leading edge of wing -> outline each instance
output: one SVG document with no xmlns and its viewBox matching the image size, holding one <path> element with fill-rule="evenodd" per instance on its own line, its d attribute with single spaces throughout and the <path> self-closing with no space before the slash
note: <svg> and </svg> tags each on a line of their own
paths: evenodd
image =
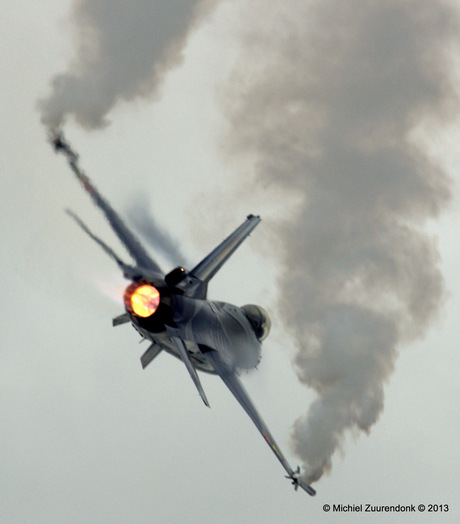
<svg viewBox="0 0 460 524">
<path fill-rule="evenodd" d="M 287 460 L 284 456 L 267 426 L 257 411 L 242 383 L 240 381 L 235 371 L 230 371 L 222 360 L 218 352 L 212 350 L 203 353 L 205 357 L 212 366 L 234 396 L 249 416 L 285 470 L 288 474 L 287 478 L 291 479 L 296 489 L 299 486 L 312 496 L 316 494 L 315 490 L 300 479 L 299 470 L 294 471 Z"/>
</svg>

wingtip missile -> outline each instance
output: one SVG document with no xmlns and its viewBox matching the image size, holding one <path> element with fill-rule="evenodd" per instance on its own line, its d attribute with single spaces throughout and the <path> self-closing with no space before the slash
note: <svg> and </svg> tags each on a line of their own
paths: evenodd
<svg viewBox="0 0 460 524">
<path fill-rule="evenodd" d="M 316 494 L 316 490 L 309 485 L 304 482 L 301 478 L 300 470 L 300 466 L 299 465 L 295 471 L 294 471 L 289 475 L 285 476 L 285 478 L 290 479 L 294 488 L 296 492 L 300 486 L 304 491 L 305 491 L 311 496 L 315 496 Z"/>
<path fill-rule="evenodd" d="M 54 148 L 56 152 L 60 150 L 65 148 L 65 144 L 63 140 L 63 137 L 62 132 L 57 132 L 50 137 L 50 141 Z"/>
<path fill-rule="evenodd" d="M 58 152 L 62 151 L 67 154 L 72 156 L 73 158 L 77 158 L 78 156 L 72 149 L 70 145 L 67 141 L 62 130 L 58 129 L 56 130 L 52 130 L 49 135 L 49 140 L 55 151 Z"/>
</svg>

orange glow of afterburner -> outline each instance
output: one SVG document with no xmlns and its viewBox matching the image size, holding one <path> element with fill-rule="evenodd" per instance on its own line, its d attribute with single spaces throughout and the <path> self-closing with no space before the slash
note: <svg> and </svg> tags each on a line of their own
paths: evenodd
<svg viewBox="0 0 460 524">
<path fill-rule="evenodd" d="M 160 303 L 160 293 L 152 284 L 135 282 L 126 289 L 124 296 L 124 301 L 126 309 L 131 313 L 139 317 L 145 318 L 149 317 L 155 313 Z"/>
</svg>

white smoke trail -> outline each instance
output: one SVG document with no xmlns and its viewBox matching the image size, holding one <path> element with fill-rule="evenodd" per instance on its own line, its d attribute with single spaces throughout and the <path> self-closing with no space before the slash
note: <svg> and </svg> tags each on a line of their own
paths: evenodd
<svg viewBox="0 0 460 524">
<path fill-rule="evenodd" d="M 134 0 L 130 2 L 119 0 L 75 0 L 72 11 L 72 19 L 78 34 L 79 44 L 77 55 L 66 72 L 57 75 L 52 79 L 50 96 L 38 102 L 42 123 L 46 126 L 52 143 L 61 136 L 63 126 L 69 116 L 73 116 L 77 123 L 88 129 L 100 128 L 108 124 L 107 115 L 120 102 L 149 97 L 157 93 L 166 72 L 181 62 L 183 49 L 190 33 L 217 2 L 217 0 L 177 0 L 170 2 L 159 0 Z M 180 250 L 166 231 L 162 230 L 147 211 L 138 209 L 135 217 L 144 234 L 171 259 L 176 260 L 182 257 Z M 77 155 L 72 150 L 73 158 L 72 169 L 76 168 Z"/>
<path fill-rule="evenodd" d="M 117 103 L 151 96 L 156 94 L 165 73 L 182 61 L 181 53 L 190 32 L 214 4 L 214 0 L 176 0 L 171 2 L 159 0 L 133 0 L 129 2 L 121 0 L 75 0 L 72 14 L 78 34 L 79 46 L 77 55 L 67 71 L 53 77 L 51 95 L 39 103 L 43 123 L 50 130 L 60 129 L 69 115 L 73 116 L 80 125 L 90 129 L 102 127 L 108 124 L 107 115 Z"/>
<path fill-rule="evenodd" d="M 434 122 L 459 112 L 447 49 L 458 40 L 458 14 L 447 0 L 343 0 L 336 2 L 286 0 L 283 4 L 254 0 L 249 4 L 240 2 L 253 15 L 242 18 L 247 29 L 246 60 L 241 60 L 228 94 L 226 110 L 233 127 L 229 137 L 234 152 L 256 153 L 258 177 L 266 184 L 282 185 L 304 196 L 304 204 L 295 220 L 282 224 L 277 241 L 284 246 L 281 306 L 287 324 L 297 338 L 298 352 L 295 362 L 299 379 L 319 393 L 307 415 L 295 423 L 293 435 L 294 448 L 303 460 L 307 482 L 316 480 L 331 467 L 331 458 L 347 430 L 357 428 L 368 432 L 383 410 L 383 387 L 394 366 L 399 344 L 422 334 L 438 311 L 444 289 L 435 245 L 422 229 L 425 221 L 439 213 L 450 197 L 450 182 L 440 166 L 410 139 L 419 125 L 429 120 Z M 117 103 L 157 94 L 164 74 L 178 63 L 188 35 L 215 1 L 195 0 L 160 1 L 78 0 L 72 13 L 81 38 L 78 53 L 68 71 L 53 78 L 51 95 L 39 103 L 43 122 L 52 132 L 61 127 L 69 116 L 88 129 L 107 125 L 107 115 Z"/>
<path fill-rule="evenodd" d="M 232 153 L 254 153 L 259 181 L 289 188 L 304 196 L 304 204 L 295 219 L 281 225 L 275 242 L 284 246 L 284 271 L 281 280 L 281 311 L 297 342 L 296 368 L 299 379 L 319 394 L 306 415 L 295 423 L 292 436 L 295 452 L 302 458 L 307 483 L 317 480 L 331 467 L 331 459 L 347 431 L 358 429 L 367 432 L 378 419 L 384 406 L 384 384 L 393 370 L 399 344 L 422 335 L 438 311 L 444 288 L 434 241 L 422 230 L 427 219 L 436 216 L 450 199 L 450 181 L 440 165 L 412 140 L 416 128 L 427 121 L 442 123 L 459 112 L 449 51 L 459 40 L 458 12 L 445 0 L 343 0 L 339 2 L 312 1 L 308 5 L 292 0 L 268 7 L 265 2 L 254 2 L 249 20 L 258 20 L 258 28 L 247 27 L 245 54 L 240 61 L 227 94 L 225 109 L 232 126 L 227 138 Z"/>
</svg>

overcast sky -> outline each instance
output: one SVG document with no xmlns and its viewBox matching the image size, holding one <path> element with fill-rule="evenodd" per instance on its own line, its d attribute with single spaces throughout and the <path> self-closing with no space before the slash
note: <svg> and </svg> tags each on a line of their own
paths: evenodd
<svg viewBox="0 0 460 524">
<path fill-rule="evenodd" d="M 184 367 L 174 359 L 162 355 L 144 372 L 138 359 L 145 349 L 130 326 L 111 327 L 111 318 L 123 312 L 120 298 L 125 284 L 111 260 L 63 213 L 69 206 L 121 254 L 122 250 L 61 159 L 49 147 L 36 102 L 50 95 L 50 78 L 67 70 L 80 45 L 70 18 L 71 1 L 26 1 L 0 5 L 3 51 L 1 55 L 1 231 L 2 297 L 0 371 L 1 446 L 0 521 L 11 523 L 105 522 L 168 523 L 391 522 L 394 514 L 365 515 L 324 513 L 323 504 L 449 504 L 449 514 L 398 514 L 398 522 L 454 522 L 460 519 L 458 479 L 460 426 L 458 412 L 458 319 L 460 315 L 460 280 L 458 276 L 460 131 L 457 117 L 426 113 L 425 126 L 411 129 L 413 136 L 453 179 L 450 201 L 443 203 L 439 217 L 419 221 L 416 226 L 432 235 L 446 292 L 436 320 L 430 322 L 423 337 L 398 344 L 393 372 L 384 379 L 384 408 L 368 435 L 351 428 L 332 459 L 332 471 L 315 484 L 316 499 L 294 491 L 250 420 L 217 377 L 206 376 L 201 379 L 212 409 L 205 409 Z M 258 370 L 242 378 L 253 400 L 293 465 L 300 463 L 289 443 L 293 422 L 306 413 L 318 393 L 299 382 L 292 363 L 297 342 L 280 309 L 280 282 L 296 285 L 283 271 L 301 264 L 300 260 L 283 261 L 279 223 L 302 214 L 304 199 L 296 186 L 279 185 L 260 175 L 261 166 L 276 170 L 271 156 L 272 143 L 251 127 L 264 109 L 246 111 L 255 96 L 257 82 L 271 79 L 278 98 L 289 100 L 299 85 L 272 78 L 279 59 L 276 43 L 298 39 L 300 22 L 308 17 L 307 3 L 289 2 L 290 12 L 265 9 L 262 0 L 249 5 L 239 0 L 206 6 L 187 31 L 179 14 L 177 27 L 182 28 L 183 55 L 169 53 L 151 87 L 153 96 L 142 99 L 132 86 L 103 116 L 111 123 L 93 131 L 69 118 L 65 129 L 71 144 L 81 153 L 81 164 L 103 194 L 124 213 L 141 201 L 180 244 L 180 250 L 194 264 L 251 213 L 260 213 L 264 221 L 212 283 L 210 296 L 237 304 L 258 303 L 270 311 L 274 324 Z M 433 102 L 436 111 L 454 114 L 457 109 L 448 99 L 445 106 Z M 395 28 L 391 19 L 378 19 L 383 35 Z M 322 98 L 327 111 L 336 93 L 332 88 Z M 442 26 L 436 9 L 429 13 L 435 29 Z M 306 67 L 318 66 L 317 58 L 306 54 Z M 399 117 L 396 113 L 385 122 L 387 131 Z M 272 130 L 284 129 L 275 118 Z M 395 100 L 404 102 L 396 87 Z M 321 79 L 321 68 L 311 70 Z M 297 299 L 308 304 L 309 295 Z"/>
</svg>

